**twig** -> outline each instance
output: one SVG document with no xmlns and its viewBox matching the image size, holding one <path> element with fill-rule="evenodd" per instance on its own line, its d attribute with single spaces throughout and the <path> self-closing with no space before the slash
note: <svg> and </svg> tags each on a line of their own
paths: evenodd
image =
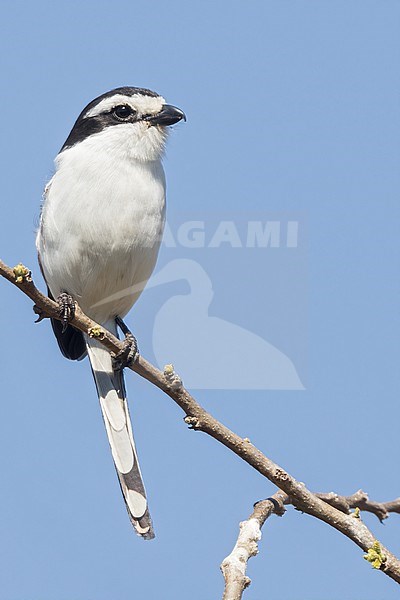
<svg viewBox="0 0 400 600">
<path fill-rule="evenodd" d="M 320 499 L 286 471 L 267 457 L 246 438 L 241 438 L 230 430 L 204 410 L 183 386 L 182 382 L 171 365 L 167 366 L 164 373 L 157 369 L 141 356 L 129 367 L 162 390 L 174 400 L 186 414 L 185 421 L 191 428 L 208 434 L 231 450 L 288 495 L 296 508 L 313 516 L 327 523 L 348 537 L 367 553 L 374 552 L 381 557 L 372 564 L 400 584 L 400 561 L 387 549 L 379 543 L 361 520 L 344 513 Z M 0 260 L 0 275 L 6 278 L 35 302 L 38 311 L 42 311 L 41 317 L 51 317 L 60 319 L 59 306 L 38 291 L 32 281 L 30 271 L 21 265 L 11 269 Z M 71 324 L 88 335 L 97 338 L 111 353 L 117 353 L 123 349 L 122 342 L 88 317 L 77 307 Z"/>
<path fill-rule="evenodd" d="M 381 522 L 388 517 L 391 512 L 400 513 L 400 497 L 392 501 L 381 503 L 369 500 L 368 495 L 363 490 L 359 490 L 351 496 L 341 496 L 333 492 L 323 494 L 321 493 L 315 493 L 321 499 L 345 513 L 349 514 L 351 509 L 357 508 L 365 512 L 374 513 Z"/>
</svg>

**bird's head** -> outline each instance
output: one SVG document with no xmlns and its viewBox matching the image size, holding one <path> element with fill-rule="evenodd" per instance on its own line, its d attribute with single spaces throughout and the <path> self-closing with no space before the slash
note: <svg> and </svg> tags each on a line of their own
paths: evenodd
<svg viewBox="0 0 400 600">
<path fill-rule="evenodd" d="M 117 152 L 139 161 L 146 161 L 157 160 L 162 154 L 167 136 L 169 126 L 186 119 L 185 114 L 179 109 L 166 103 L 163 97 L 152 91 L 147 89 L 132 87 L 120 87 L 112 90 L 96 98 L 86 106 L 79 116 L 62 148 L 61 152 L 82 143 L 87 145 L 90 152 L 102 151 Z"/>
</svg>

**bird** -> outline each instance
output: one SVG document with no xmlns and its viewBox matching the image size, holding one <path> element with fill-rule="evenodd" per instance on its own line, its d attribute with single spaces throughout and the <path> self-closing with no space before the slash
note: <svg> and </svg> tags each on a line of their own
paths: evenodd
<svg viewBox="0 0 400 600">
<path fill-rule="evenodd" d="M 62 354 L 70 360 L 81 360 L 88 354 L 96 386 L 109 443 L 123 496 L 130 520 L 137 534 L 145 539 L 153 539 L 154 532 L 131 426 L 122 367 L 137 354 L 136 341 L 124 324 L 123 319 L 140 296 L 155 266 L 165 223 L 166 184 L 162 161 L 170 126 L 187 119 L 183 111 L 167 103 L 158 93 L 145 88 L 125 86 L 113 89 L 92 100 L 79 115 L 56 158 L 54 175 L 45 187 L 36 242 L 40 268 L 48 289 L 48 295 L 59 303 L 62 320 L 52 319 L 52 327 Z M 115 361 L 98 340 L 75 329 L 70 324 L 76 302 L 87 315 L 113 334 L 118 336 L 118 326 L 126 335 L 126 352 Z"/>
</svg>

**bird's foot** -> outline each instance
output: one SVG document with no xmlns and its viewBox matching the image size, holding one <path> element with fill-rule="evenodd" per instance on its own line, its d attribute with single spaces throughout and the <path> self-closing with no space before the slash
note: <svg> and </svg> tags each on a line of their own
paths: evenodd
<svg viewBox="0 0 400 600">
<path fill-rule="evenodd" d="M 70 321 L 73 320 L 75 313 L 75 302 L 71 295 L 64 292 L 60 294 L 56 300 L 60 308 L 60 314 L 62 325 L 62 333 L 66 333 L 65 332 Z"/>
<path fill-rule="evenodd" d="M 114 371 L 120 371 L 129 366 L 137 359 L 139 355 L 136 338 L 132 335 L 133 336 L 127 336 L 123 342 L 124 347 L 121 351 L 116 354 L 112 355 L 112 365 Z"/>
<path fill-rule="evenodd" d="M 117 316 L 116 323 L 121 330 L 125 336 L 125 340 L 123 342 L 124 347 L 121 351 L 116 354 L 112 356 L 113 366 L 113 370 L 118 371 L 125 369 L 124 368 L 129 366 L 136 361 L 139 355 L 137 340 L 121 318 Z"/>
</svg>

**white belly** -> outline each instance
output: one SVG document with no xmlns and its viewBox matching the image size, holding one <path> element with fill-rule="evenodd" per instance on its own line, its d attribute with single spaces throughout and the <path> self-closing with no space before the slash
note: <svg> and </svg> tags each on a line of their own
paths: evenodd
<svg viewBox="0 0 400 600">
<path fill-rule="evenodd" d="M 102 323 L 117 315 L 124 316 L 138 298 L 154 268 L 164 227 L 165 203 L 165 182 L 164 173 L 160 162 L 136 163 L 122 160 L 117 169 L 111 167 L 105 155 L 97 157 L 96 163 L 87 164 L 78 156 L 62 161 L 58 170 L 46 190 L 40 229 L 37 239 L 37 246 L 46 281 L 54 298 L 64 291 L 70 293 L 89 316 Z"/>
</svg>

